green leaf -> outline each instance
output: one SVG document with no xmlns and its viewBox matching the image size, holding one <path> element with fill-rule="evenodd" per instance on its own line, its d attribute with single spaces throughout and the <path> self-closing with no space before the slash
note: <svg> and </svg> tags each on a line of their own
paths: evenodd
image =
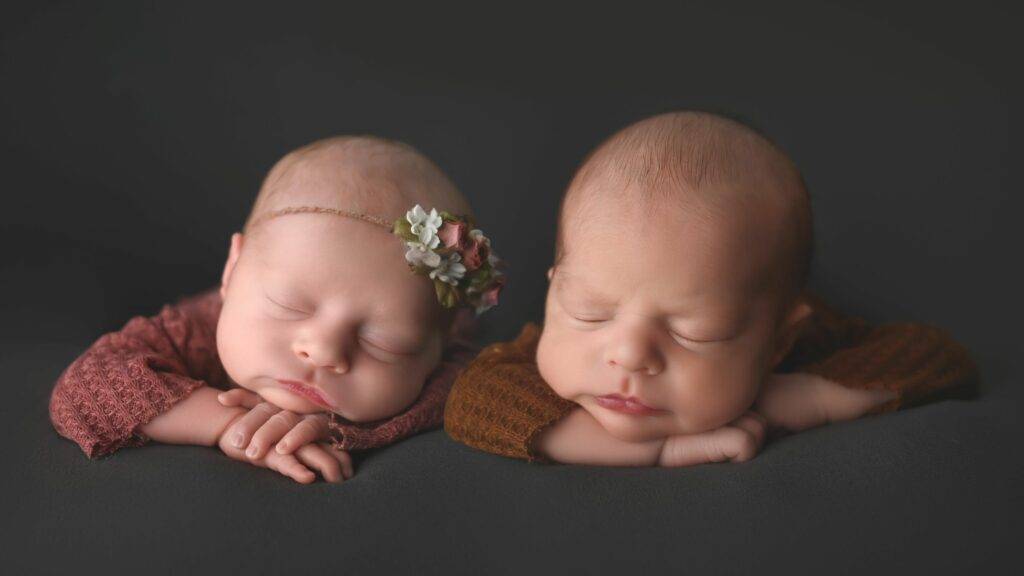
<svg viewBox="0 0 1024 576">
<path fill-rule="evenodd" d="M 446 308 L 452 308 L 458 305 L 460 299 L 459 292 L 452 286 L 438 279 L 434 280 L 435 289 L 438 299 L 442 306 Z"/>
<path fill-rule="evenodd" d="M 396 220 L 393 226 L 392 233 L 408 241 L 417 241 L 418 237 L 412 233 L 410 224 L 406 218 L 401 218 Z"/>
<path fill-rule="evenodd" d="M 494 276 L 494 271 L 490 266 L 485 265 L 475 271 L 474 271 L 470 285 L 477 289 L 482 290 L 482 288 L 489 284 Z"/>
</svg>

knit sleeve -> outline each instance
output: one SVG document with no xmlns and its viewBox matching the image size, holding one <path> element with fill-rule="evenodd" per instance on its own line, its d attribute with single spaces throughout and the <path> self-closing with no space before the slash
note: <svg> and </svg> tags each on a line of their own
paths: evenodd
<svg viewBox="0 0 1024 576">
<path fill-rule="evenodd" d="M 473 361 L 456 381 L 445 406 L 445 431 L 455 440 L 475 448 L 500 455 L 533 461 L 541 459 L 535 451 L 534 442 L 540 432 L 564 417 L 577 405 L 556 395 L 540 376 L 535 359 L 536 346 L 539 339 L 539 327 L 529 323 L 514 342 L 490 345 Z"/>
<path fill-rule="evenodd" d="M 386 446 L 417 433 L 441 426 L 446 398 L 456 378 L 477 352 L 477 348 L 465 342 L 455 342 L 446 348 L 441 364 L 428 378 L 420 395 L 414 403 L 404 411 L 392 417 L 374 422 L 360 423 L 348 421 L 334 413 L 330 414 L 329 425 L 330 437 L 333 447 L 340 450 L 363 450 Z"/>
<path fill-rule="evenodd" d="M 227 380 L 217 356 L 215 341 L 215 327 L 220 308 L 219 294 L 209 292 L 163 308 L 157 316 L 132 318 L 121 330 L 104 335 L 63 371 L 51 394 L 49 408 L 51 420 L 59 434 L 77 443 L 89 458 L 110 454 L 123 446 L 139 446 L 149 440 L 138 428 L 170 408 L 197 388 L 208 383 L 223 387 Z"/>
<path fill-rule="evenodd" d="M 795 370 L 816 374 L 846 387 L 860 389 L 884 389 L 896 392 L 896 398 L 873 409 L 872 413 L 890 412 L 900 408 L 949 397 L 968 397 L 976 394 L 977 368 L 967 350 L 942 329 L 916 323 L 897 323 L 871 326 L 859 318 L 841 315 L 817 299 L 812 302 L 814 312 L 807 328 L 795 345 L 789 362 Z"/>
</svg>

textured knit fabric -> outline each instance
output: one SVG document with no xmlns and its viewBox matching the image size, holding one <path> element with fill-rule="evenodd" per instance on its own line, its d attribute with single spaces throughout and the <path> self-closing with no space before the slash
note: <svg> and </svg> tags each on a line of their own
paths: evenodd
<svg viewBox="0 0 1024 576">
<path fill-rule="evenodd" d="M 872 327 L 861 319 L 840 314 L 815 297 L 809 297 L 813 312 L 800 328 L 800 336 L 778 369 L 782 372 L 797 371 L 816 374 L 846 387 L 861 389 L 887 389 L 897 393 L 896 398 L 873 409 L 872 413 L 888 412 L 935 398 L 972 395 L 977 382 L 976 368 L 967 351 L 940 329 L 917 324 L 892 324 Z M 453 439 L 479 449 L 501 455 L 534 461 L 543 460 L 535 451 L 534 441 L 543 430 L 579 406 L 556 395 L 539 374 L 535 358 L 541 330 L 536 324 L 527 324 L 515 341 L 490 345 L 461 373 L 451 391 L 445 408 L 445 429 Z"/>
<path fill-rule="evenodd" d="M 165 306 L 155 317 L 134 317 L 121 330 L 104 335 L 69 366 L 59 378 L 51 395 L 49 409 L 52 423 L 61 435 L 77 443 L 89 458 L 106 455 L 122 447 L 142 445 L 149 440 L 139 428 L 167 410 L 202 385 L 228 390 L 232 385 L 218 357 L 216 342 L 216 327 L 222 304 L 220 294 L 214 290 Z M 457 373 L 472 358 L 474 350 L 458 342 L 446 350 L 441 365 L 428 379 L 419 398 L 402 413 L 376 422 L 354 423 L 332 414 L 330 426 L 332 444 L 338 449 L 353 450 L 380 447 L 441 424 L 445 399 Z"/>
</svg>

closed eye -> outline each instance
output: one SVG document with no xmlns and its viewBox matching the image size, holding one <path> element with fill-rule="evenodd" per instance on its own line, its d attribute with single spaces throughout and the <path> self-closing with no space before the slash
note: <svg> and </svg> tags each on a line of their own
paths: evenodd
<svg viewBox="0 0 1024 576">
<path fill-rule="evenodd" d="M 360 336 L 359 340 L 362 345 L 373 355 L 384 361 L 394 360 L 395 361 L 405 358 L 411 357 L 416 355 L 417 351 L 404 351 L 385 344 L 368 339 Z M 379 357 L 382 352 L 384 357 Z"/>
<path fill-rule="evenodd" d="M 673 331 L 670 333 L 674 339 L 682 344 L 688 344 L 705 345 L 723 342 L 729 339 L 699 339 L 686 336 Z"/>
<path fill-rule="evenodd" d="M 292 307 L 281 303 L 275 300 L 265 293 L 266 299 L 276 306 L 284 310 L 297 314 L 308 315 L 309 312 Z"/>
<path fill-rule="evenodd" d="M 610 318 L 602 317 L 596 317 L 578 316 L 570 314 L 570 317 L 579 322 L 584 324 L 591 325 L 598 325 L 602 323 L 607 322 Z"/>
</svg>

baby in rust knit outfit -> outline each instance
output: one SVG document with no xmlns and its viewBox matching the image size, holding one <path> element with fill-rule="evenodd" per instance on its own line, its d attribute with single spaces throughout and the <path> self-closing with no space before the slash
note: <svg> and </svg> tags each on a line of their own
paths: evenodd
<svg viewBox="0 0 1024 576">
<path fill-rule="evenodd" d="M 481 311 L 494 303 L 502 284 L 487 238 L 470 226 L 468 203 L 439 168 L 408 145 L 371 137 L 338 137 L 317 142 L 287 154 L 268 173 L 243 231 L 232 236 L 220 288 L 164 308 L 156 317 L 132 319 L 122 330 L 102 337 L 61 375 L 51 396 L 50 413 L 54 426 L 92 457 L 149 441 L 216 446 L 232 458 L 275 470 L 302 483 L 312 482 L 317 474 L 334 483 L 352 475 L 350 450 L 379 447 L 441 423 L 444 401 L 456 374 L 472 354 L 456 337 L 465 304 Z"/>
<path fill-rule="evenodd" d="M 648 118 L 621 130 L 595 150 L 576 173 L 563 199 L 543 329 L 528 324 L 515 341 L 487 347 L 456 381 L 446 406 L 445 427 L 452 438 L 483 450 L 523 459 L 606 465 L 675 466 L 750 459 L 759 451 L 769 427 L 792 431 L 890 410 L 971 385 L 974 367 L 964 349 L 934 328 L 909 324 L 875 327 L 835 313 L 804 292 L 812 246 L 812 216 L 807 191 L 795 166 L 777 147 L 744 125 L 711 114 L 682 112 Z"/>
</svg>

